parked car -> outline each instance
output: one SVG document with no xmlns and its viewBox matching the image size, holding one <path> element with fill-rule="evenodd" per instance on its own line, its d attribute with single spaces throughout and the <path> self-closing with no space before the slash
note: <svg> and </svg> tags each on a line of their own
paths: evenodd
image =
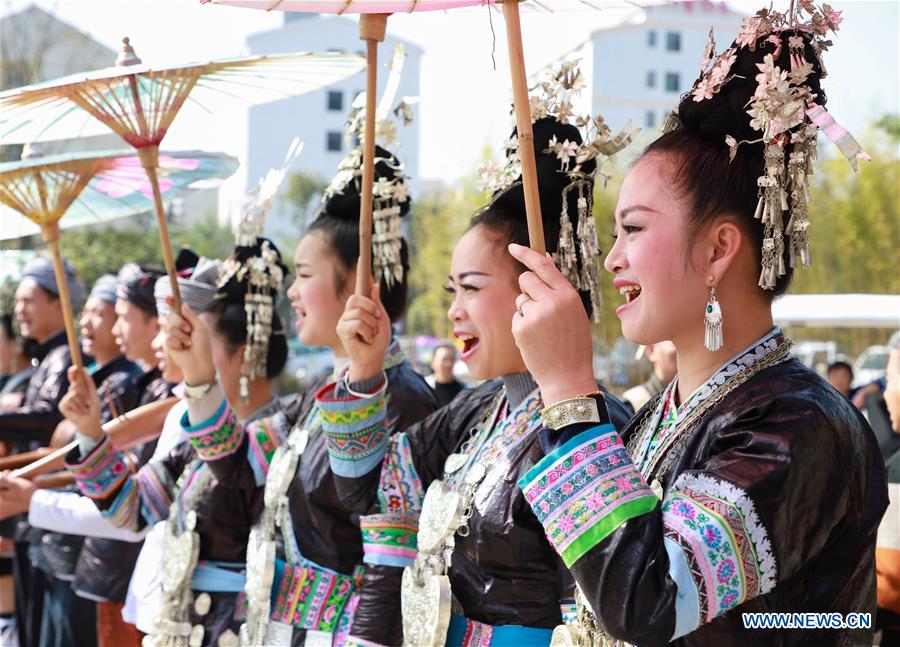
<svg viewBox="0 0 900 647">
<path fill-rule="evenodd" d="M 829 365 L 838 360 L 845 360 L 846 358 L 843 354 L 839 352 L 839 348 L 836 342 L 830 341 L 807 340 L 796 342 L 793 349 L 794 354 L 808 367 L 817 371 L 820 375 L 825 376 Z"/>
<path fill-rule="evenodd" d="M 854 376 L 853 387 L 859 387 L 867 385 L 885 376 L 887 363 L 890 353 L 889 347 L 882 345 L 875 345 L 867 348 L 861 352 L 853 366 Z"/>
</svg>

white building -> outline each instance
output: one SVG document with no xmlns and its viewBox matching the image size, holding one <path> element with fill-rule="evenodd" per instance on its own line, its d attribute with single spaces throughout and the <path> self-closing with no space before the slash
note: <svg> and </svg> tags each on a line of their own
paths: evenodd
<svg viewBox="0 0 900 647">
<path fill-rule="evenodd" d="M 729 9 L 725 3 L 706 0 L 694 0 L 676 4 L 649 7 L 622 24 L 598 30 L 592 34 L 593 68 L 592 113 L 601 113 L 614 130 L 628 122 L 654 134 L 678 102 L 682 94 L 690 89 L 699 74 L 699 64 L 711 26 L 716 34 L 718 51 L 727 48 L 738 31 L 744 15 Z"/>
<path fill-rule="evenodd" d="M 220 204 L 220 213 L 227 214 L 233 220 L 239 213 L 240 194 L 254 187 L 270 168 L 279 168 L 292 137 L 299 137 L 304 143 L 303 151 L 290 170 L 317 176 L 327 183 L 336 172 L 337 165 L 348 151 L 343 128 L 354 98 L 365 89 L 365 74 L 359 74 L 318 91 L 250 108 L 246 119 L 245 149 L 238 154 L 243 163 L 235 179 L 228 182 L 222 193 L 227 195 Z M 285 13 L 285 20 L 280 28 L 255 34 L 247 38 L 247 54 L 284 53 L 298 51 L 343 51 L 365 55 L 365 44 L 360 39 L 357 18 L 298 13 Z M 389 73 L 385 65 L 391 58 L 395 44 L 402 42 L 407 53 L 395 103 L 405 96 L 416 97 L 420 92 L 420 62 L 423 50 L 416 45 L 392 37 L 389 31 L 379 47 L 378 94 L 379 99 Z M 419 120 L 418 113 L 410 126 L 398 125 L 399 146 L 393 151 L 405 165 L 414 194 L 417 188 L 419 132 Z M 300 232 L 287 206 L 276 201 L 268 219 L 266 232 L 270 237 L 295 236 Z"/>
</svg>

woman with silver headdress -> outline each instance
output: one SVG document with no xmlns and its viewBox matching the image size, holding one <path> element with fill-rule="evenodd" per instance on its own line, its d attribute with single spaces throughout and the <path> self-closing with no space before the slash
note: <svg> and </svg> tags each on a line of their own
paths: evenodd
<svg viewBox="0 0 900 647">
<path fill-rule="evenodd" d="M 718 57 L 712 42 L 704 55 L 701 78 L 682 100 L 668 130 L 647 148 L 623 182 L 615 216 L 616 242 L 604 261 L 626 301 L 617 309 L 625 337 L 641 345 L 671 339 L 678 350 L 678 376 L 624 427 L 610 423 L 603 399 L 584 396 L 591 385 L 590 332 L 573 290 L 549 262 L 521 247 L 511 251 L 532 270 L 524 274 L 512 332 L 547 400 L 540 446 L 545 457 L 519 481 L 527 501 L 578 583 L 582 602 L 576 624 L 558 630 L 559 645 L 607 645 L 622 641 L 642 645 L 872 644 L 875 581 L 874 554 L 876 531 L 887 502 L 883 464 L 870 428 L 851 404 L 789 352 L 791 344 L 772 320 L 771 298 L 785 292 L 795 266 L 809 264 L 807 186 L 819 127 L 855 165 L 866 154 L 823 108 L 821 52 L 830 44 L 824 37 L 840 23 L 840 13 L 802 1 L 788 16 L 767 9 L 746 20 L 736 42 Z"/>
<path fill-rule="evenodd" d="M 162 608 L 145 644 L 178 646 L 226 644 L 237 639 L 236 605 L 245 577 L 244 559 L 250 526 L 262 507 L 262 492 L 257 489 L 240 489 L 218 479 L 191 442 L 184 440 L 161 459 L 152 460 L 133 475 L 95 421 L 96 392 L 74 385 L 61 406 L 66 416 L 78 425 L 82 445 L 67 456 L 67 466 L 81 489 L 117 525 L 133 529 L 166 520 L 162 551 Z M 277 315 L 271 309 L 285 272 L 277 250 L 269 241 L 259 238 L 251 244 L 240 240 L 233 257 L 221 265 L 212 300 L 186 301 L 188 306 L 200 307 L 210 333 L 206 339 L 227 392 L 247 394 L 237 399 L 232 419 L 247 422 L 280 411 L 280 403 L 273 393 L 272 380 L 280 373 L 287 358 L 286 340 Z M 249 303 L 269 305 L 269 328 L 261 330 L 247 312 Z M 204 429 L 187 428 L 187 437 L 203 437 Z M 184 393 L 189 400 L 200 396 L 187 385 Z M 251 347 L 255 353 L 249 361 L 245 349 Z"/>
<path fill-rule="evenodd" d="M 230 425 L 231 408 L 239 394 L 227 393 L 212 376 L 209 354 L 203 351 L 203 330 L 187 312 L 187 322 L 170 322 L 174 331 L 184 323 L 191 330 L 172 351 L 182 365 L 188 382 L 207 384 L 208 391 L 201 399 L 188 401 L 191 424 L 205 425 L 218 440 L 198 448 L 220 479 L 231 481 L 237 487 L 265 487 L 265 509 L 249 540 L 247 589 L 248 615 L 241 639 L 250 645 L 343 645 L 356 638 L 366 644 L 400 644 L 399 569 L 392 562 L 372 558 L 360 535 L 360 523 L 387 523 L 378 504 L 361 511 L 363 518 L 341 503 L 329 465 L 322 418 L 313 398 L 321 385 L 346 371 L 347 354 L 335 328 L 347 298 L 354 290 L 359 249 L 359 222 L 361 178 L 361 148 L 357 148 L 340 164 L 340 171 L 325 194 L 321 210 L 301 240 L 294 255 L 296 278 L 287 293 L 297 317 L 298 339 L 306 345 L 330 347 L 335 357 L 335 371 L 314 377 L 282 413 L 247 425 Z M 373 271 L 392 322 L 405 312 L 409 269 L 406 244 L 400 233 L 399 218 L 409 210 L 409 199 L 401 165 L 392 154 L 376 146 Z M 388 416 L 402 429 L 437 408 L 433 394 L 404 357 L 396 340 L 381 364 L 394 379 Z"/>
<path fill-rule="evenodd" d="M 361 511 L 376 501 L 388 501 L 394 516 L 392 532 L 366 527 L 373 549 L 406 566 L 402 582 L 402 604 L 405 641 L 412 645 L 547 645 L 552 631 L 572 603 L 574 585 L 514 482 L 540 457 L 537 436 L 543 400 L 515 345 L 509 323 L 516 309 L 517 279 L 523 269 L 506 253 L 507 244 L 528 241 L 518 150 L 514 139 L 506 145 L 506 165 L 493 166 L 486 179 L 495 196 L 474 218 L 453 251 L 448 288 L 453 300 L 448 313 L 471 377 L 489 381 L 456 397 L 453 402 L 402 432 L 388 435 L 393 423 L 385 417 L 385 399 L 394 378 L 380 368 L 389 337 L 386 313 L 375 299 L 353 296 L 337 328 L 350 356 L 349 374 L 322 390 L 317 399 L 325 417 L 331 463 L 343 502 Z M 603 158 L 625 145 L 628 135 L 613 136 L 601 119 L 578 119 L 590 136 L 584 140 L 568 105 L 582 78 L 574 64 L 565 64 L 541 86 L 547 94 L 532 99 L 541 116 L 533 126 L 544 236 L 582 290 L 581 315 L 595 309 L 599 268 L 583 250 L 596 247 L 591 208 L 593 184 Z M 624 424 L 628 415 L 616 401 L 617 419 Z"/>
</svg>

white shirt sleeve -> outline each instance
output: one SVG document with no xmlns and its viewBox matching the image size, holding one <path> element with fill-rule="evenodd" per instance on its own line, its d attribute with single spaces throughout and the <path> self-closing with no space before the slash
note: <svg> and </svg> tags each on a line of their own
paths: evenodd
<svg viewBox="0 0 900 647">
<path fill-rule="evenodd" d="M 145 528 L 137 532 L 120 528 L 104 518 L 91 499 L 74 492 L 63 492 L 51 490 L 36 490 L 31 498 L 28 522 L 33 526 L 47 530 L 85 536 L 133 542 L 141 541 L 149 530 Z"/>
</svg>

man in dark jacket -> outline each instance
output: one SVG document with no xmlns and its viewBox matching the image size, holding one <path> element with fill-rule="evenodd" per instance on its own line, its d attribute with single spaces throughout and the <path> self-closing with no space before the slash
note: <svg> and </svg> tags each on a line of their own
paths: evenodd
<svg viewBox="0 0 900 647">
<path fill-rule="evenodd" d="M 35 446 L 48 443 L 56 426 L 63 419 L 57 406 L 68 388 L 67 370 L 72 362 L 65 335 L 63 312 L 52 262 L 48 258 L 38 257 L 25 266 L 22 279 L 16 291 L 15 313 L 23 337 L 33 339 L 37 344 L 33 361 L 36 367 L 27 387 L 23 404 L 16 411 L 0 413 L 0 441 L 7 443 L 13 451 L 24 451 Z M 32 568 L 27 554 L 29 527 L 23 519 L 11 519 L 0 528 L 0 534 L 16 540 L 13 570 L 16 593 L 16 618 L 21 645 L 30 647 L 38 645 L 44 588 L 44 581 L 39 570 Z M 65 275 L 73 305 L 77 310 L 80 306 L 84 290 L 72 265 L 64 260 Z"/>
</svg>

